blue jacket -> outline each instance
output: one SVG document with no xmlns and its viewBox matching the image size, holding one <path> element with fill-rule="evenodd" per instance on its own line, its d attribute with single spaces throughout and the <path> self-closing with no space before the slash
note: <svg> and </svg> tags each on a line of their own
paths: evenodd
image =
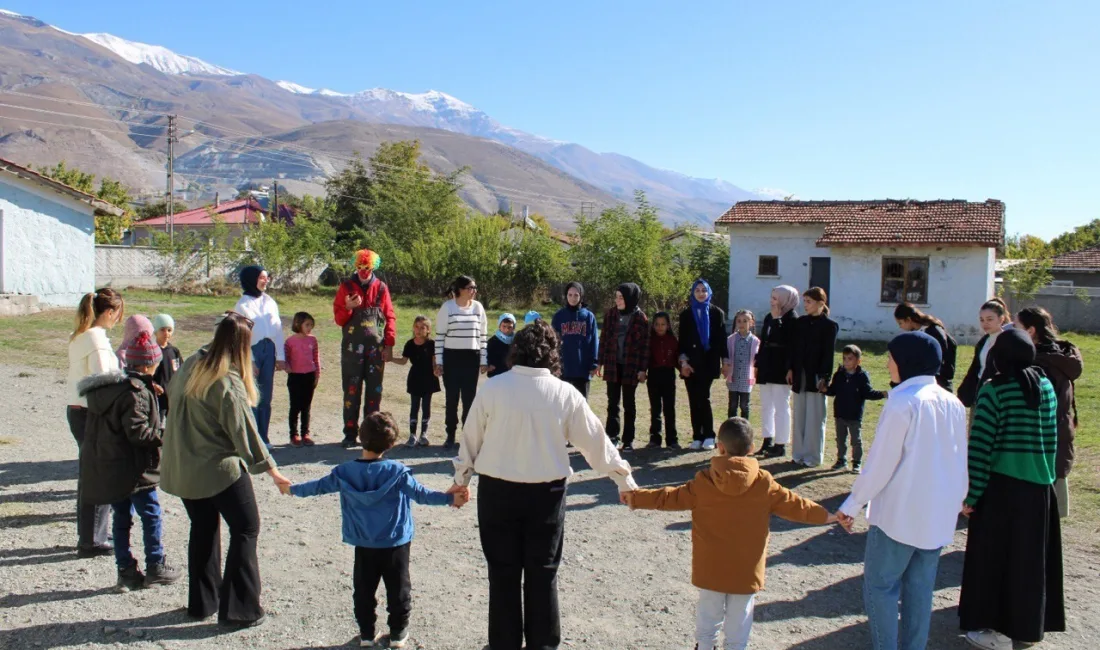
<svg viewBox="0 0 1100 650">
<path fill-rule="evenodd" d="M 576 308 L 566 306 L 557 311 L 552 320 L 552 326 L 561 341 L 561 350 L 562 378 L 566 380 L 588 378 L 598 365 L 598 339 L 596 316 L 583 305 Z"/>
<path fill-rule="evenodd" d="M 408 468 L 399 462 L 384 459 L 372 460 L 359 459 L 338 465 L 327 477 L 291 486 L 293 496 L 306 497 L 339 492 L 343 520 L 342 529 L 343 541 L 350 545 L 369 548 L 394 548 L 411 542 L 414 534 L 411 501 L 427 505 L 452 505 L 453 495 L 425 488 L 412 477 Z"/>
<path fill-rule="evenodd" d="M 827 395 L 834 397 L 834 416 L 840 419 L 854 421 L 862 421 L 866 400 L 881 400 L 886 398 L 886 393 L 872 389 L 870 375 L 860 367 L 854 373 L 849 373 L 841 365 L 833 376 L 830 384 L 827 389 Z"/>
</svg>

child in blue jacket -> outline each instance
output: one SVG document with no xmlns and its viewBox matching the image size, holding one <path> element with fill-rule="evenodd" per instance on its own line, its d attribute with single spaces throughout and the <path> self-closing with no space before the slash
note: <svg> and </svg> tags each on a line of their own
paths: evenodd
<svg viewBox="0 0 1100 650">
<path fill-rule="evenodd" d="M 843 470 L 847 468 L 847 438 L 851 438 L 853 462 L 851 472 L 860 474 L 863 450 L 861 433 L 865 402 L 869 400 L 881 400 L 886 398 L 887 393 L 873 389 L 870 376 L 861 366 L 862 351 L 857 345 L 846 345 L 842 351 L 843 364 L 837 369 L 825 393 L 833 398 L 837 443 L 837 460 L 832 469 Z"/>
<path fill-rule="evenodd" d="M 598 337 L 596 317 L 583 302 L 584 292 L 583 284 L 576 282 L 571 282 L 566 285 L 566 304 L 554 314 L 552 321 L 552 326 L 560 341 L 561 379 L 572 385 L 587 398 L 590 381 L 598 366 Z"/>
<path fill-rule="evenodd" d="M 404 464 L 383 458 L 384 453 L 396 445 L 399 436 L 396 423 L 388 412 L 375 412 L 362 421 L 359 433 L 363 451 L 361 458 L 337 466 L 325 478 L 280 488 L 284 494 L 305 497 L 340 492 L 343 542 L 355 547 L 354 583 L 354 610 L 361 636 L 360 647 L 382 647 L 375 630 L 377 601 L 375 595 L 380 580 L 385 583 L 389 615 L 389 648 L 404 648 L 409 638 L 408 627 L 411 613 L 410 548 L 414 533 L 411 501 L 427 505 L 450 505 L 461 508 L 469 499 L 468 489 L 445 493 L 427 489 L 414 479 Z"/>
</svg>

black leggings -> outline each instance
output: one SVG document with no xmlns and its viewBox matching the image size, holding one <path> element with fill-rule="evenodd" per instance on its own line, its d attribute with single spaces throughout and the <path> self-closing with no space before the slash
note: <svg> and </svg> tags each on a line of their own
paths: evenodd
<svg viewBox="0 0 1100 650">
<path fill-rule="evenodd" d="M 418 395 L 410 395 L 411 405 L 409 420 L 409 431 L 410 435 L 415 435 L 416 431 L 419 411 L 420 429 L 421 433 L 426 433 L 430 423 L 432 394 L 430 393 L 422 396 Z"/>
<path fill-rule="evenodd" d="M 460 401 L 462 405 L 461 424 L 465 423 L 468 412 L 476 394 L 480 369 L 480 352 L 476 350 L 453 350 L 445 349 L 443 353 L 444 364 L 443 381 L 445 392 L 445 422 L 447 441 L 453 443 L 460 424 L 458 409 Z"/>
</svg>

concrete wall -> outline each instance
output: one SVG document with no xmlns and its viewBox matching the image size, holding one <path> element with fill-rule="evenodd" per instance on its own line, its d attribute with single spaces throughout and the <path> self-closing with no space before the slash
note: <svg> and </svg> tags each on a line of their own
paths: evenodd
<svg viewBox="0 0 1100 650">
<path fill-rule="evenodd" d="M 94 219 L 91 206 L 40 187 L 33 182 L 15 178 L 0 179 L 0 293 L 36 295 L 43 304 L 75 308 L 83 294 L 95 290 Z"/>
<path fill-rule="evenodd" d="M 193 277 L 199 284 L 219 279 L 237 282 L 232 277 L 238 265 L 228 264 L 208 263 L 204 255 L 197 253 L 177 265 L 167 260 L 155 248 L 97 245 L 95 249 L 95 277 L 97 286 L 110 286 L 116 288 L 157 288 L 176 282 L 175 278 Z M 325 267 L 322 263 L 298 276 L 289 278 L 290 282 L 296 286 L 316 286 Z M 276 278 L 277 286 L 281 286 L 288 278 Z"/>
<path fill-rule="evenodd" d="M 1063 271 L 1051 270 L 1052 279 L 1056 281 L 1071 281 L 1074 287 L 1100 287 L 1100 272 L 1083 272 Z"/>
<path fill-rule="evenodd" d="M 1029 306 L 1041 306 L 1051 313 L 1054 322 L 1061 331 L 1100 332 L 1100 288 L 1081 288 L 1045 287 L 1039 291 L 1033 299 L 1024 301 L 1011 296 L 1005 297 L 1013 312 Z"/>
<path fill-rule="evenodd" d="M 808 288 L 811 257 L 831 257 L 830 304 L 832 317 L 840 324 L 842 338 L 887 341 L 899 332 L 893 317 L 894 303 L 881 303 L 882 257 L 929 257 L 929 284 L 928 303 L 921 308 L 942 319 L 961 342 L 974 342 L 981 335 L 977 327 L 977 312 L 979 305 L 993 295 L 994 249 L 939 247 L 850 247 L 820 248 L 815 243 L 822 233 L 823 226 L 739 226 L 731 229 L 730 312 L 745 308 L 752 309 L 761 320 L 767 312 L 771 287 L 788 283 L 802 291 Z M 779 275 L 774 277 L 757 276 L 758 258 L 761 254 L 779 257 Z"/>
</svg>

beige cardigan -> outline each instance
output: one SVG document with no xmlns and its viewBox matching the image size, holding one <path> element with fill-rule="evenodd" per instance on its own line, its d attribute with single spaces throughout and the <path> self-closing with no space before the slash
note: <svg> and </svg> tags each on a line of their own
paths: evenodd
<svg viewBox="0 0 1100 650">
<path fill-rule="evenodd" d="M 112 349 L 105 329 L 101 327 L 92 327 L 73 338 L 68 347 L 69 369 L 67 379 L 69 390 L 68 405 L 87 407 L 87 400 L 78 393 L 77 384 L 88 376 L 103 374 L 120 369 L 118 358 Z"/>
</svg>

